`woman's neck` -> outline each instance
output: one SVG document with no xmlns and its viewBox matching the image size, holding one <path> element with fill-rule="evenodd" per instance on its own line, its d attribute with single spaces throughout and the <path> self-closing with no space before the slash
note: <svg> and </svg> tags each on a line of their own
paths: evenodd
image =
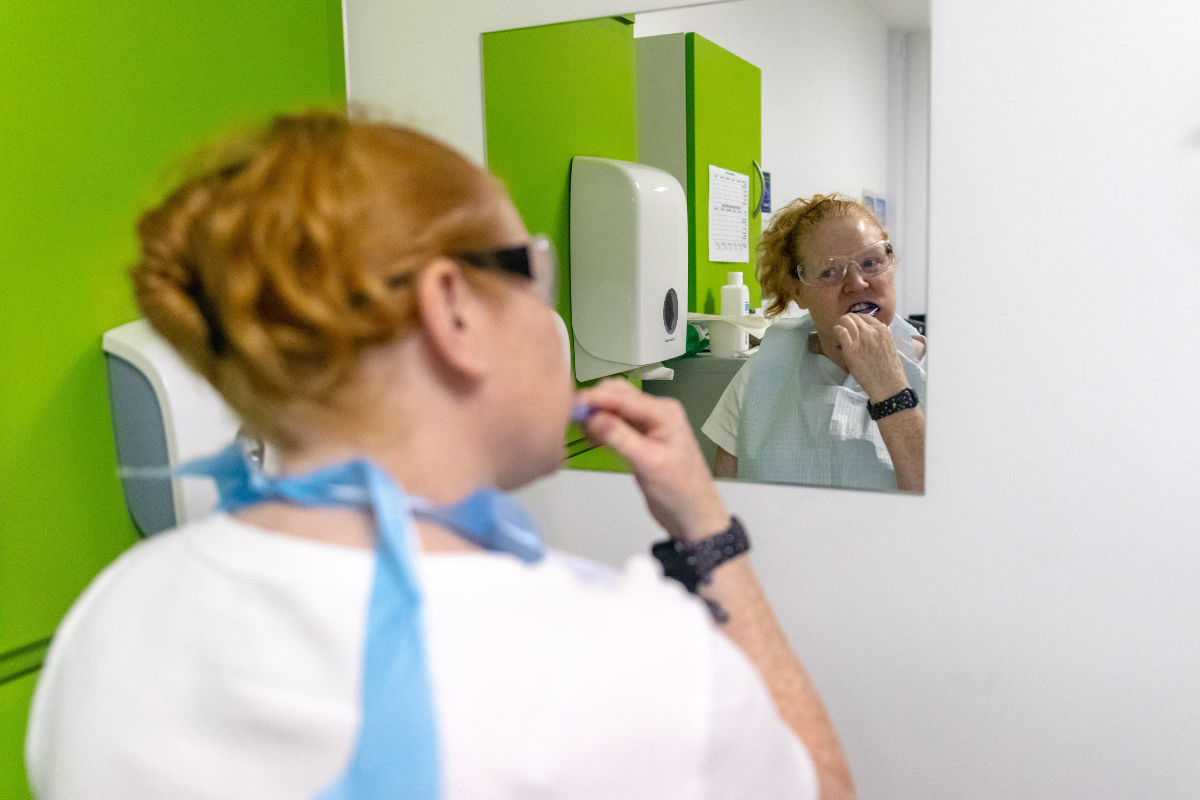
<svg viewBox="0 0 1200 800">
<path fill-rule="evenodd" d="M 245 508 L 232 515 L 242 522 L 279 533 L 325 544 L 362 549 L 373 549 L 375 540 L 374 522 L 368 515 L 352 509 L 332 507 L 303 507 L 280 503 L 264 503 Z M 481 550 L 478 546 L 433 523 L 415 521 L 422 552 L 429 553 L 469 552 Z"/>
<path fill-rule="evenodd" d="M 408 495 L 420 497 L 439 507 L 460 500 L 479 487 L 495 483 L 477 433 L 465 421 L 448 419 L 444 412 L 426 411 L 421 425 L 408 428 L 375 426 L 373 435 L 354 441 L 335 439 L 312 440 L 299 447 L 279 454 L 279 470 L 282 475 L 301 475 L 328 466 L 366 458 L 385 472 Z M 342 546 L 372 548 L 374 541 L 374 522 L 368 515 L 350 509 L 330 507 L 303 507 L 280 503 L 265 503 L 246 508 L 234 515 L 247 523 L 297 537 Z M 478 550 L 476 546 L 433 523 L 417 521 L 417 530 L 424 552 L 444 552 Z"/>
</svg>

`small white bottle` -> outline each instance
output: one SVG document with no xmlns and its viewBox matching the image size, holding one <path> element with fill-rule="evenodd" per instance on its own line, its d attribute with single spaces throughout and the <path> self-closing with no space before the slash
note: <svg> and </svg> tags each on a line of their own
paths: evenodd
<svg viewBox="0 0 1200 800">
<path fill-rule="evenodd" d="M 730 323 L 714 320 L 709 324 L 710 348 L 714 356 L 723 357 L 730 357 L 749 349 L 748 331 Z M 739 272 L 728 272 L 727 276 L 729 283 L 721 288 L 720 316 L 744 316 L 749 314 L 749 289 L 743 282 L 743 274 Z"/>
<path fill-rule="evenodd" d="M 721 304 L 720 315 L 725 316 L 740 316 L 749 314 L 749 288 L 743 283 L 743 272 L 727 272 L 728 283 L 721 290 Z"/>
</svg>

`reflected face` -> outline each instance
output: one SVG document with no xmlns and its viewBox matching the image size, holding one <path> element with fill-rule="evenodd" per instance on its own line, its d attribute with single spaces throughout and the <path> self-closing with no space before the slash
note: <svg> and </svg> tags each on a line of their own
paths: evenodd
<svg viewBox="0 0 1200 800">
<path fill-rule="evenodd" d="M 808 309 L 813 319 L 815 328 L 824 342 L 836 342 L 833 327 L 843 315 L 875 306 L 879 308 L 874 317 L 886 325 L 891 323 L 895 313 L 894 268 L 873 276 L 864 276 L 855 265 L 851 265 L 841 283 L 828 286 L 811 286 L 796 280 L 797 292 L 796 302 L 802 308 Z M 823 264 L 831 258 L 852 255 L 885 238 L 884 234 L 873 222 L 859 218 L 837 218 L 824 220 L 815 227 L 800 248 L 803 259 L 810 265 Z"/>
<path fill-rule="evenodd" d="M 497 471 L 498 487 L 506 491 L 561 468 L 565 456 L 564 437 L 572 405 L 574 388 L 569 366 L 564 360 L 556 312 L 545 303 L 531 280 L 515 276 L 503 276 L 503 297 L 496 305 L 492 346 L 496 368 L 493 378 L 493 407 L 497 417 L 492 434 L 496 453 L 503 455 Z M 530 237 L 515 210 L 507 205 L 504 244 L 515 246 L 529 241 Z"/>
</svg>

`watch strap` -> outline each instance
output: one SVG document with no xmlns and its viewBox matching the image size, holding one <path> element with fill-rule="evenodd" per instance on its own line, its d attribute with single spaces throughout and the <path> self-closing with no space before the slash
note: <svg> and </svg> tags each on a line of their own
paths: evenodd
<svg viewBox="0 0 1200 800">
<path fill-rule="evenodd" d="M 696 542 L 685 542 L 681 540 L 669 540 L 655 544 L 652 548 L 652 555 L 662 563 L 665 576 L 678 581 L 691 593 L 697 593 L 698 587 L 707 582 L 713 571 L 722 564 L 750 549 L 749 539 L 738 517 L 731 517 L 729 527 L 719 533 Z"/>
</svg>

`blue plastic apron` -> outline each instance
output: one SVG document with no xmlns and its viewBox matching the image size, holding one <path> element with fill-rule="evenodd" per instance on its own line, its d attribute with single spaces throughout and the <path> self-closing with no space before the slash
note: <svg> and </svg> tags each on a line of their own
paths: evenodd
<svg viewBox="0 0 1200 800">
<path fill-rule="evenodd" d="M 377 531 L 374 581 L 368 607 L 362 689 L 362 723 L 347 770 L 318 796 L 317 800 L 434 800 L 440 796 L 440 766 L 422 620 L 420 587 L 414 564 L 420 550 L 412 517 L 429 519 L 490 550 L 508 552 L 530 563 L 543 556 L 543 545 L 530 518 L 511 497 L 495 489 L 483 488 L 451 507 L 433 508 L 424 499 L 406 496 L 380 468 L 364 460 L 328 467 L 303 476 L 268 477 L 250 463 L 236 442 L 217 455 L 189 463 L 178 470 L 179 474 L 213 477 L 220 493 L 220 511 L 231 512 L 262 502 L 282 502 L 304 506 L 332 506 L 352 508 L 373 515 Z"/>
</svg>

